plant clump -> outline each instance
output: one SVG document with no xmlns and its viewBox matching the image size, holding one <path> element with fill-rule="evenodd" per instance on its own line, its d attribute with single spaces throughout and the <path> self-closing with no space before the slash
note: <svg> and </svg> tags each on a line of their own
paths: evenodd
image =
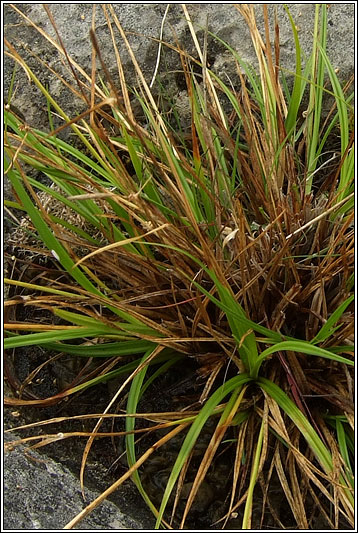
<svg viewBox="0 0 358 533">
<path fill-rule="evenodd" d="M 69 529 L 130 477 L 155 516 L 157 526 L 184 528 L 195 514 L 200 515 L 218 498 L 214 486 L 222 471 L 220 514 L 214 518 L 216 527 L 266 528 L 270 515 L 270 527 L 312 529 L 319 523 L 330 529 L 353 526 L 353 270 L 354 266 L 353 229 L 353 128 L 350 84 L 342 87 L 326 53 L 326 5 L 316 5 L 313 53 L 303 66 L 297 29 L 287 8 L 296 50 L 296 71 L 291 89 L 281 67 L 278 25 L 271 43 L 267 8 L 264 4 L 265 36 L 257 29 L 254 6 L 242 4 L 235 7 L 248 24 L 259 67 L 257 73 L 231 48 L 214 36 L 236 61 L 238 90 L 218 77 L 206 66 L 206 49 L 194 38 L 198 60 L 176 45 L 190 108 L 189 133 L 182 130 L 181 111 L 167 101 L 165 114 L 144 77 L 112 6 L 103 6 L 113 42 L 120 83 L 117 87 L 102 59 L 94 28 L 91 32 L 93 67 L 89 75 L 59 46 L 73 73 L 73 85 L 65 85 L 87 105 L 87 111 L 73 118 L 68 117 L 9 41 L 6 52 L 20 65 L 48 100 L 49 113 L 62 117 L 63 125 L 47 132 L 34 129 L 6 105 L 5 110 L 5 172 L 11 182 L 16 201 L 6 201 L 7 208 L 24 214 L 27 230 L 41 244 L 35 250 L 46 257 L 46 267 L 36 271 L 33 262 L 29 275 L 15 267 L 6 281 L 14 291 L 6 303 L 10 318 L 5 325 L 7 353 L 31 345 L 81 361 L 75 380 L 49 398 L 36 398 L 28 385 L 6 401 L 10 405 L 52 405 L 103 383 L 112 383 L 112 398 L 102 413 L 93 413 L 93 428 L 87 433 L 81 468 L 81 484 L 93 442 L 105 436 L 121 441 L 128 469 L 96 500 L 65 527 Z M 115 30 L 125 42 L 137 73 L 138 87 L 128 87 L 117 46 Z M 21 307 L 44 310 L 46 319 L 39 322 L 16 319 Z M 103 433 L 103 423 L 118 416 L 124 419 L 122 430 Z M 50 419 L 46 423 L 57 424 L 54 435 L 38 436 L 39 443 L 53 442 L 63 421 Z M 59 132 L 70 127 L 77 138 L 75 145 L 60 139 Z M 333 95 L 332 106 L 326 118 L 322 114 L 322 102 Z M 96 58 L 104 71 L 104 80 L 97 81 Z M 196 35 L 186 7 L 182 6 L 191 34 Z M 74 437 L 63 425 L 60 438 Z M 140 109 L 140 119 L 136 118 L 133 100 Z M 156 467 L 162 456 L 167 468 Z"/>
</svg>

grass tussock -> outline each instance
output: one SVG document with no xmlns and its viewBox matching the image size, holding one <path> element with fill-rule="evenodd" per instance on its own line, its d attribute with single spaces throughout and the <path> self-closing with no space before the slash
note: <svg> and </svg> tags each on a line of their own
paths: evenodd
<svg viewBox="0 0 358 533">
<path fill-rule="evenodd" d="M 66 353 L 82 362 L 75 380 L 50 398 L 37 398 L 26 383 L 19 394 L 5 400 L 10 405 L 51 405 L 115 378 L 121 380 L 104 412 L 91 414 L 96 423 L 90 432 L 68 432 L 62 427 L 61 438 L 86 437 L 80 480 L 84 483 L 85 465 L 94 440 L 107 436 L 124 439 L 128 469 L 108 490 L 65 527 L 72 527 L 130 476 L 156 517 L 157 526 L 185 528 L 192 507 L 220 455 L 225 453 L 231 466 L 218 527 L 229 527 L 235 517 L 243 529 L 264 528 L 269 513 L 276 527 L 314 528 L 318 515 L 330 529 L 353 525 L 353 409 L 352 386 L 353 344 L 353 134 L 350 84 L 342 87 L 326 53 L 326 5 L 316 6 L 312 55 L 303 66 L 298 33 L 288 9 L 296 51 L 296 71 L 291 88 L 281 67 L 278 24 L 271 42 L 268 12 L 264 4 L 265 33 L 258 32 L 253 5 L 239 4 L 236 11 L 247 21 L 258 62 L 258 72 L 242 61 L 236 51 L 225 45 L 236 61 L 238 89 L 216 76 L 206 65 L 206 48 L 200 46 L 186 7 L 182 6 L 196 47 L 197 59 L 175 46 L 186 83 L 190 112 L 189 135 L 183 132 L 175 105 L 164 113 L 144 77 L 112 7 L 103 6 L 112 38 L 120 83 L 115 83 L 102 59 L 94 28 L 91 32 L 93 70 L 87 75 L 61 45 L 56 45 L 74 78 L 66 87 L 86 104 L 86 111 L 75 118 L 68 117 L 19 54 L 14 45 L 6 41 L 7 53 L 23 68 L 48 101 L 50 125 L 55 114 L 64 124 L 47 132 L 36 130 L 5 105 L 5 170 L 17 199 L 5 202 L 8 209 L 25 214 L 25 231 L 31 236 L 23 246 L 31 254 L 27 277 L 16 264 L 6 282 L 14 289 L 6 305 L 9 319 L 5 325 L 7 357 L 21 346 L 37 345 L 52 353 Z M 185 368 L 193 368 L 188 396 L 177 409 L 163 389 L 166 412 L 146 412 L 146 400 L 168 375 L 182 377 Z M 147 463 L 181 437 L 157 505 L 141 477 Z M 115 39 L 123 38 L 136 70 L 138 87 L 128 87 Z M 103 433 L 100 427 L 108 417 L 114 418 L 118 401 L 125 402 L 124 431 Z M 24 307 L 43 311 L 48 318 L 40 321 L 17 320 L 17 311 Z M 58 428 L 55 433 L 22 439 L 42 445 L 59 438 Z M 272 502 L 272 486 L 285 502 L 285 514 Z M 59 135 L 63 128 L 71 128 L 76 142 L 64 142 Z M 327 117 L 322 117 L 322 103 L 328 97 L 333 104 Z M 263 505 L 252 524 L 255 496 Z M 96 60 L 101 65 L 105 81 L 98 80 Z M 199 446 L 205 431 L 210 431 L 206 447 Z M 42 424 L 67 422 L 59 418 Z M 43 267 L 35 257 L 45 258 Z M 8 383 L 18 385 L 12 376 Z"/>
</svg>

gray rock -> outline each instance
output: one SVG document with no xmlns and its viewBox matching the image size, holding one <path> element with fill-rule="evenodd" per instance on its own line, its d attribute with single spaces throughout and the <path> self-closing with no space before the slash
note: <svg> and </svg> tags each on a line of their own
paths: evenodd
<svg viewBox="0 0 358 533">
<path fill-rule="evenodd" d="M 4 505 L 3 509 L 4 523 L 4 530 L 60 530 L 82 510 L 86 505 L 83 500 L 78 479 L 65 467 L 50 458 L 43 455 L 34 450 L 28 451 L 25 455 L 23 446 L 19 446 L 10 451 L 6 451 L 4 455 Z M 145 524 L 122 513 L 114 503 L 105 501 L 78 524 L 77 529 L 99 529 L 104 530 L 133 529 L 145 529 Z M 86 489 L 87 504 L 93 501 L 100 493 Z M 5 435 L 5 441 L 16 440 L 19 436 L 13 433 Z"/>
<path fill-rule="evenodd" d="M 44 62 L 71 80 L 71 75 L 62 63 L 56 49 L 24 19 L 7 4 L 4 9 L 5 37 L 28 62 L 43 84 L 47 85 L 51 93 L 69 115 L 73 116 L 83 108 L 80 102 L 66 90 L 58 79 L 41 65 L 32 54 L 36 54 Z M 150 38 L 159 38 L 166 4 L 114 4 L 113 8 L 128 37 L 131 46 L 148 82 L 152 79 L 158 50 L 158 43 Z M 229 4 L 198 4 L 187 4 L 187 9 L 197 31 L 199 43 L 203 44 L 203 30 L 208 19 L 208 30 L 226 42 L 247 62 L 255 64 L 255 54 L 246 22 L 234 6 Z M 55 3 L 49 5 L 62 40 L 69 54 L 89 73 L 91 68 L 91 45 L 89 37 L 92 14 L 92 4 Z M 334 67 L 339 69 L 342 80 L 348 79 L 354 68 L 354 2 L 331 3 L 328 12 L 328 28 L 327 51 Z M 15 84 L 16 90 L 12 102 L 26 117 L 28 123 L 37 127 L 48 127 L 46 101 L 34 84 L 29 82 L 22 69 L 18 67 Z M 163 39 L 174 44 L 176 36 L 184 49 L 197 56 L 193 42 L 181 5 L 171 4 L 164 25 Z M 299 30 L 299 38 L 305 54 L 311 51 L 315 4 L 290 4 L 290 11 Z M 276 5 L 280 27 L 281 57 L 283 67 L 291 72 L 295 70 L 295 49 L 291 26 L 283 5 Z M 236 67 L 229 53 L 222 44 L 208 35 L 208 61 L 215 72 L 225 77 L 237 79 Z M 102 56 L 115 81 L 117 69 L 113 47 L 102 6 L 98 4 L 96 8 L 96 34 Z M 15 6 L 52 37 L 57 40 L 55 31 L 42 5 L 38 3 L 19 4 Z M 115 31 L 116 42 L 124 65 L 128 85 L 136 85 L 136 76 L 125 46 L 119 34 Z M 159 74 L 180 68 L 177 54 L 163 46 Z M 14 65 L 14 60 L 6 55 L 4 69 L 5 76 L 4 83 L 6 96 L 9 88 Z M 264 37 L 264 24 L 262 4 L 258 4 L 256 11 L 259 27 Z M 180 77 L 176 71 L 172 91 L 180 93 Z M 269 5 L 270 20 L 274 20 L 274 5 Z M 275 38 L 271 25 L 271 39 Z M 171 77 L 167 74 L 163 79 L 167 81 Z"/>
</svg>

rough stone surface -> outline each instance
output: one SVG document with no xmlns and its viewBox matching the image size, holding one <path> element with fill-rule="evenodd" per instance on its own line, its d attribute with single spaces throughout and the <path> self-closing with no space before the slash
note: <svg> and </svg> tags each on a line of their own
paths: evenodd
<svg viewBox="0 0 358 533">
<path fill-rule="evenodd" d="M 4 530 L 60 530 L 85 507 L 78 480 L 68 469 L 49 458 L 33 450 L 24 454 L 24 447 L 20 446 L 4 454 L 4 505 L 3 510 L 4 524 Z M 105 501 L 81 522 L 76 529 L 144 529 L 145 525 L 138 521 L 130 518 L 119 511 L 118 507 L 113 502 Z M 88 503 L 96 498 L 100 493 L 87 489 L 86 494 Z M 7 434 L 5 440 L 14 440 L 20 436 L 14 434 Z"/>
<path fill-rule="evenodd" d="M 71 75 L 61 62 L 58 52 L 33 27 L 7 4 L 4 9 L 5 37 L 27 61 L 60 104 L 72 117 L 80 108 L 79 103 L 54 75 L 45 69 L 31 53 L 71 80 Z M 128 38 L 138 62 L 149 83 L 154 72 L 158 49 L 158 43 L 150 37 L 159 38 L 161 25 L 167 4 L 121 4 L 112 6 Z M 208 30 L 230 45 L 244 61 L 255 64 L 255 54 L 246 21 L 232 4 L 198 4 L 187 4 L 187 9 L 197 31 L 199 43 L 203 44 L 203 30 L 208 20 Z M 69 54 L 89 73 L 91 69 L 91 45 L 89 37 L 92 15 L 92 4 L 58 4 L 49 5 L 58 31 Z M 332 3 L 328 10 L 328 27 L 327 52 L 335 68 L 339 68 L 341 78 L 346 79 L 352 74 L 354 66 L 354 2 Z M 15 85 L 16 89 L 12 102 L 26 117 L 29 124 L 44 127 L 48 125 L 45 99 L 32 82 L 31 85 L 22 69 L 18 68 Z M 173 43 L 178 39 L 183 48 L 197 57 L 191 35 L 180 4 L 171 4 L 164 25 L 163 40 Z M 309 54 L 312 44 L 315 4 L 290 4 L 290 11 L 298 28 L 300 41 L 305 54 Z M 212 69 L 222 76 L 237 79 L 235 65 L 229 51 L 209 34 L 208 39 L 208 61 Z M 295 49 L 291 26 L 282 4 L 276 7 L 280 26 L 281 58 L 283 67 L 292 72 L 295 68 Z M 112 75 L 116 78 L 116 62 L 111 39 L 102 7 L 100 3 L 96 7 L 96 34 L 102 56 Z M 57 40 L 55 31 L 41 3 L 17 4 L 16 7 L 53 38 Z M 116 28 L 114 28 L 115 41 L 120 53 L 128 85 L 136 85 L 136 77 L 125 46 Z M 179 67 L 177 54 L 163 46 L 159 73 Z M 5 56 L 5 98 L 9 87 L 14 63 L 10 57 Z M 262 4 L 257 4 L 256 9 L 258 25 L 264 37 L 264 24 Z M 274 5 L 269 5 L 270 20 L 274 20 Z M 180 77 L 177 72 L 175 79 L 180 92 Z M 275 36 L 271 26 L 271 40 Z"/>
<path fill-rule="evenodd" d="M 28 460 L 20 447 L 5 455 L 4 527 L 9 530 L 38 529 L 61 529 L 83 506 L 78 479 L 68 469 L 49 458 L 34 451 L 29 452 L 35 460 Z M 81 102 L 65 89 L 59 79 L 48 71 L 31 53 L 36 55 L 68 80 L 72 77 L 65 62 L 54 48 L 24 19 L 8 5 L 4 4 L 4 32 L 7 39 L 26 60 L 41 81 L 71 118 L 83 109 Z M 158 50 L 158 43 L 150 37 L 158 38 L 166 4 L 117 4 L 113 7 L 128 37 L 134 52 L 148 82 L 152 79 Z M 255 64 L 254 51 L 246 24 L 234 6 L 229 4 L 198 4 L 186 4 L 202 46 L 207 19 L 209 31 L 230 44 L 245 61 Z M 91 46 L 89 38 L 93 7 L 88 3 L 58 3 L 49 5 L 61 37 L 69 54 L 90 74 Z M 354 2 L 331 3 L 328 12 L 328 29 L 327 52 L 341 79 L 346 81 L 354 71 Z M 46 101 L 34 84 L 30 82 L 22 69 L 17 67 L 11 103 L 25 116 L 28 123 L 39 128 L 48 128 Z M 132 517 L 137 516 L 137 508 L 124 514 L 112 502 L 107 502 L 81 523 L 79 529 L 146 529 L 150 521 L 134 521 Z M 175 34 L 184 48 L 195 56 L 195 48 L 180 4 L 171 4 L 164 27 L 163 39 L 175 43 Z M 306 55 L 311 49 L 315 4 L 290 4 L 290 11 L 299 30 L 300 41 Z M 209 35 L 208 42 L 208 60 L 211 68 L 226 79 L 235 77 L 235 66 L 229 52 Z M 277 7 L 280 26 L 281 56 L 283 66 L 290 71 L 295 70 L 295 50 L 290 23 L 281 3 Z M 96 6 L 96 34 L 103 58 L 116 81 L 116 64 L 111 40 L 101 5 Z M 15 4 L 18 9 L 54 38 L 56 34 L 41 3 Z M 123 61 L 128 84 L 136 84 L 135 73 L 124 45 L 116 31 L 115 39 Z M 158 76 L 167 69 L 174 71 L 178 68 L 177 55 L 164 47 Z M 6 102 L 14 66 L 14 60 L 6 54 L 4 62 L 4 93 Z M 173 73 L 174 89 L 176 84 L 178 104 L 185 101 L 181 77 Z M 263 32 L 263 18 L 262 3 L 257 8 L 257 19 Z M 88 491 L 89 500 L 96 496 L 95 492 Z M 273 13 L 273 6 L 269 4 L 269 13 Z"/>
</svg>

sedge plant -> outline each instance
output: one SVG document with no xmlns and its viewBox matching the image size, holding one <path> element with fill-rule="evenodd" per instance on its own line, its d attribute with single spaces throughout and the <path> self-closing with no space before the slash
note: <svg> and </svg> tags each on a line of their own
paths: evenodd
<svg viewBox="0 0 358 533">
<path fill-rule="evenodd" d="M 259 65 L 257 70 L 243 61 L 238 52 L 206 30 L 205 36 L 226 47 L 237 67 L 237 85 L 223 80 L 207 67 L 205 42 L 201 48 L 186 6 L 182 6 L 196 49 L 195 58 L 177 45 L 159 43 L 178 54 L 190 106 L 189 135 L 184 135 L 174 103 L 169 114 L 163 112 L 143 74 L 112 6 L 103 6 L 118 68 L 119 83 L 114 82 L 101 56 L 94 25 L 91 30 L 92 69 L 89 75 L 69 55 L 61 43 L 54 41 L 14 6 L 15 10 L 53 44 L 68 63 L 73 80 L 65 86 L 85 104 L 85 111 L 76 117 L 69 117 L 12 44 L 6 41 L 7 53 L 22 68 L 48 101 L 50 131 L 36 130 L 11 109 L 11 90 L 5 110 L 5 173 L 11 183 L 15 199 L 6 201 L 7 209 L 24 215 L 32 242 L 26 249 L 46 259 L 46 269 L 36 271 L 33 260 L 28 278 L 15 267 L 6 282 L 12 291 L 6 305 L 6 354 L 25 346 L 39 346 L 49 354 L 64 354 L 84 362 L 75 381 L 49 398 L 36 398 L 28 384 L 5 402 L 11 406 L 51 405 L 116 378 L 118 385 L 103 413 L 93 413 L 93 431 L 74 433 L 61 428 L 61 438 L 86 437 L 80 476 L 84 485 L 86 462 L 94 441 L 106 435 L 123 439 L 128 470 L 64 528 L 70 529 L 130 477 L 156 518 L 156 527 L 184 528 L 190 519 L 190 511 L 217 458 L 224 450 L 231 464 L 224 509 L 216 525 L 229 528 L 233 516 L 240 519 L 242 529 L 263 528 L 268 512 L 274 517 L 276 527 L 290 527 L 271 501 L 270 488 L 275 477 L 280 487 L 280 497 L 286 501 L 292 528 L 313 529 L 317 513 L 331 529 L 353 524 L 353 410 L 352 387 L 353 349 L 353 149 L 352 96 L 349 83 L 342 86 L 326 52 L 327 16 L 325 4 L 315 6 L 312 55 L 304 60 L 296 27 L 288 8 L 296 54 L 295 73 L 281 68 L 278 24 L 272 41 L 267 6 L 263 5 L 265 33 L 258 31 L 254 6 L 241 4 L 235 7 L 247 22 Z M 190 400 L 176 408 L 168 396 L 166 412 L 146 411 L 146 400 L 169 373 L 173 378 L 189 365 L 193 369 Z M 179 441 L 157 505 L 149 492 L 142 474 L 150 460 Z M 137 75 L 137 87 L 128 86 L 117 45 L 118 35 L 123 39 Z M 39 446 L 59 439 L 58 426 L 67 419 L 50 419 L 39 424 L 58 424 L 55 432 L 21 439 Z M 20 307 L 47 311 L 42 322 L 16 319 Z M 104 434 L 101 430 L 104 420 L 118 416 L 125 419 L 123 431 Z M 261 516 L 253 521 L 253 502 L 261 492 Z M 62 141 L 60 133 L 71 128 L 75 142 Z M 327 117 L 321 114 L 325 98 L 332 103 Z M 200 444 L 204 430 L 211 432 L 204 450 Z M 118 402 L 125 406 L 122 416 L 115 413 Z M 54 127 L 52 116 L 62 119 L 62 126 Z M 141 108 L 141 119 L 137 118 L 132 103 Z M 98 77 L 96 61 L 102 66 L 103 78 Z"/>
</svg>

